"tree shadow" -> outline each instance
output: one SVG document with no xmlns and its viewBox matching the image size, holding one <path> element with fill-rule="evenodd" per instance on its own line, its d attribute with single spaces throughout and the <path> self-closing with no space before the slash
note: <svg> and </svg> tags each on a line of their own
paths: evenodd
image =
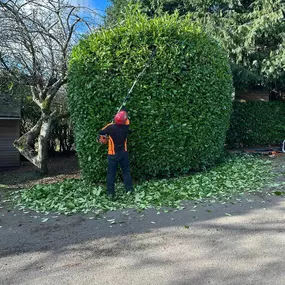
<svg viewBox="0 0 285 285">
<path fill-rule="evenodd" d="M 22 211 L 0 208 L 0 276 L 1 284 L 32 284 L 38 280 L 38 274 L 45 274 L 47 284 L 51 284 L 61 274 L 71 284 L 84 267 L 86 274 L 82 278 L 82 284 L 94 284 L 87 278 L 94 278 L 94 274 L 105 275 L 109 284 L 128 284 L 125 280 L 137 280 L 137 284 L 204 284 L 240 284 L 241 280 L 245 280 L 244 284 L 283 284 L 280 278 L 285 278 L 283 271 L 285 250 L 284 243 L 284 224 L 285 202 L 282 196 L 263 194 L 246 194 L 241 198 L 233 198 L 225 203 L 205 201 L 199 203 L 190 201 L 185 203 L 185 209 L 165 213 L 150 209 L 140 213 L 133 210 L 109 212 L 99 218 L 94 218 L 94 214 L 53 217 L 53 214 L 45 215 L 31 211 L 27 213 Z M 114 276 L 111 272 L 114 265 L 123 275 Z M 42 219 L 46 217 L 50 219 L 43 224 Z"/>
<path fill-rule="evenodd" d="M 140 284 L 239 284 L 240 276 L 249 281 L 252 275 L 258 277 L 259 273 L 274 267 L 277 271 L 284 267 L 284 261 L 280 259 L 281 254 L 285 254 L 285 247 L 280 250 L 280 242 L 284 241 L 284 227 L 283 218 L 285 211 L 284 198 L 273 195 L 245 195 L 239 202 L 234 199 L 224 204 L 204 202 L 199 204 L 192 202 L 187 202 L 183 210 L 157 214 L 153 208 L 140 213 L 130 210 L 128 214 L 119 211 L 106 213 L 105 218 L 95 219 L 89 215 L 60 216 L 43 224 L 40 219 L 33 218 L 39 213 L 25 214 L 18 211 L 2 212 L 1 222 L 0 257 L 1 264 L 6 263 L 0 276 L 6 284 L 24 284 L 23 278 L 36 278 L 33 272 L 45 271 L 48 278 L 54 278 L 54 274 L 60 272 L 64 273 L 67 269 L 72 270 L 73 274 L 83 266 L 90 269 L 94 274 L 103 271 L 111 270 L 112 265 L 123 266 L 129 274 L 141 272 L 143 276 L 147 270 L 152 273 L 153 268 L 159 272 L 165 272 L 169 279 L 168 283 L 165 280 L 166 276 L 156 276 L 162 283 L 137 283 Z M 51 266 L 55 261 L 59 267 L 55 268 Z M 96 270 L 92 267 L 96 262 Z M 235 264 L 238 259 L 240 265 Z M 217 283 L 211 283 L 213 279 Z"/>
</svg>

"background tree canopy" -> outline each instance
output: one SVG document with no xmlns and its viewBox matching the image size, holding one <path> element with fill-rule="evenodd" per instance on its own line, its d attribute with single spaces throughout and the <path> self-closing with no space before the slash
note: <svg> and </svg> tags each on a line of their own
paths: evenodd
<svg viewBox="0 0 285 285">
<path fill-rule="evenodd" d="M 234 78 L 234 84 L 237 89 L 260 87 L 265 87 L 271 91 L 278 93 L 285 91 L 285 75 L 284 71 L 285 61 L 285 23 L 284 19 L 285 9 L 285 3 L 281 0 L 222 0 L 218 1 L 212 0 L 184 0 L 180 1 L 174 0 L 141 0 L 140 2 L 145 13 L 150 16 L 167 12 L 171 14 L 177 9 L 180 15 L 184 15 L 190 11 L 192 20 L 202 24 L 203 28 L 210 34 L 214 36 L 221 42 L 228 52 L 230 56 L 232 64 L 232 70 Z M 111 25 L 123 19 L 124 15 L 124 8 L 133 0 L 113 0 L 111 6 L 107 9 L 106 24 Z"/>
</svg>

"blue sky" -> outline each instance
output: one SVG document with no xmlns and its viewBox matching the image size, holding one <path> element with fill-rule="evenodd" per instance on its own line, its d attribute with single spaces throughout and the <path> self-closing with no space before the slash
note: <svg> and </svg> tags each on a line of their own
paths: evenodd
<svg viewBox="0 0 285 285">
<path fill-rule="evenodd" d="M 106 7 L 110 4 L 107 0 L 71 0 L 70 2 L 75 5 L 87 6 L 88 7 L 97 9 L 101 12 L 105 11 Z"/>
<path fill-rule="evenodd" d="M 93 6 L 94 4 L 94 7 L 100 10 L 105 10 L 108 5 L 110 5 L 110 3 L 106 0 L 91 0 L 90 3 L 91 1 Z"/>
</svg>

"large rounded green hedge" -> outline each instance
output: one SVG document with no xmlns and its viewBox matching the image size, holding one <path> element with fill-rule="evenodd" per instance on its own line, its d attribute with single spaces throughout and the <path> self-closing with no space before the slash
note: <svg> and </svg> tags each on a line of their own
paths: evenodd
<svg viewBox="0 0 285 285">
<path fill-rule="evenodd" d="M 215 40 L 206 35 L 200 28 L 192 24 L 188 18 L 180 19 L 177 15 L 158 17 L 150 20 L 137 11 L 127 17 L 123 23 L 111 30 L 102 30 L 81 41 L 73 50 L 69 68 L 68 96 L 72 119 L 74 124 L 76 137 L 76 147 L 83 175 L 87 180 L 100 181 L 105 180 L 107 147 L 96 144 L 97 131 L 110 122 L 139 72 L 143 69 L 154 47 L 157 47 L 156 55 L 147 71 L 135 87 L 127 104 L 131 121 L 131 134 L 128 141 L 131 163 L 131 171 L 134 178 L 138 179 L 166 175 L 176 175 L 213 164 L 221 155 L 229 122 L 231 107 L 232 79 L 227 56 Z"/>
</svg>

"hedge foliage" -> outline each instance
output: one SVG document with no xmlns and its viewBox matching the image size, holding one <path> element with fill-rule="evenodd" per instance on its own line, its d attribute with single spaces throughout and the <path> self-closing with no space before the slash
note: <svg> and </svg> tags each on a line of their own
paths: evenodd
<svg viewBox="0 0 285 285">
<path fill-rule="evenodd" d="M 245 146 L 252 146 L 268 144 L 278 144 L 285 139 L 285 102 L 247 102 L 245 103 L 235 102 L 231 119 L 230 127 L 227 136 L 227 144 L 232 147 Z"/>
<path fill-rule="evenodd" d="M 227 56 L 218 43 L 192 24 L 188 18 L 181 19 L 177 15 L 158 17 L 151 20 L 137 11 L 130 11 L 124 22 L 113 29 L 97 32 L 82 40 L 73 50 L 69 66 L 69 103 L 76 136 L 76 147 L 83 176 L 89 180 L 98 181 L 105 180 L 106 170 L 106 148 L 97 144 L 95 140 L 99 129 L 111 121 L 131 85 L 148 60 L 154 47 L 156 47 L 156 55 L 147 71 L 135 87 L 127 105 L 129 112 L 133 132 L 128 138 L 132 174 L 135 179 L 145 179 L 150 177 L 179 174 L 213 164 L 221 155 L 229 122 L 231 108 L 232 78 Z"/>
</svg>

